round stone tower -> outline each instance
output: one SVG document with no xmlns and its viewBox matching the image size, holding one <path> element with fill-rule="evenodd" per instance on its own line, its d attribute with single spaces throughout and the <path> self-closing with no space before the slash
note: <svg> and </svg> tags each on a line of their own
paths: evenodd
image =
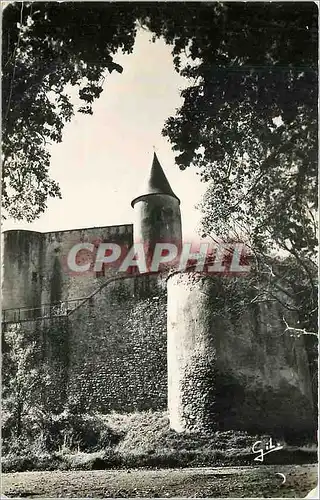
<svg viewBox="0 0 320 500">
<path fill-rule="evenodd" d="M 174 243 L 180 248 L 182 238 L 181 227 L 180 201 L 172 190 L 164 172 L 155 153 L 154 154 L 152 166 L 146 182 L 141 191 L 140 195 L 133 199 L 131 204 L 135 211 L 134 233 L 133 236 L 135 243 L 143 243 L 150 256 L 156 243 Z"/>
<path fill-rule="evenodd" d="M 239 312 L 234 309 L 230 295 L 230 277 L 212 276 L 190 270 L 189 272 L 172 272 L 167 281 L 168 394 L 168 408 L 171 428 L 179 432 L 197 432 L 210 433 L 217 430 L 242 430 L 250 432 L 269 432 L 282 435 L 304 432 L 311 433 L 315 430 L 309 368 L 303 337 L 292 337 L 284 332 L 283 316 L 291 324 L 295 325 L 295 317 L 276 302 L 254 302 Z M 246 277 L 236 279 L 245 286 Z M 256 289 L 252 288 L 252 296 L 256 296 Z"/>
</svg>

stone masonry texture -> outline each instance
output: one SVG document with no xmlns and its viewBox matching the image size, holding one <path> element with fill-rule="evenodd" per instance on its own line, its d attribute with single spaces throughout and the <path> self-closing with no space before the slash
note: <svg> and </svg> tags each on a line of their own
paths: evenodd
<svg viewBox="0 0 320 500">
<path fill-rule="evenodd" d="M 234 429 L 285 432 L 303 432 L 313 430 L 311 383 L 303 338 L 294 338 L 283 334 L 283 316 L 287 313 L 276 303 L 254 304 L 241 314 L 235 314 L 232 306 L 222 299 L 225 282 L 223 278 L 203 276 L 192 272 L 174 274 L 167 279 L 150 275 L 117 278 L 112 268 L 102 273 L 74 275 L 66 270 L 66 256 L 73 245 L 80 242 L 98 243 L 107 241 L 131 247 L 134 236 L 132 224 L 126 225 L 45 233 L 26 231 L 9 231 L 4 234 L 3 283 L 3 309 L 27 307 L 39 309 L 38 317 L 22 322 L 8 324 L 3 327 L 3 345 L 6 353 L 15 344 L 22 354 L 33 344 L 28 367 L 39 371 L 39 396 L 31 394 L 34 403 L 41 397 L 50 411 L 60 412 L 67 404 L 79 412 L 98 411 L 105 413 L 112 411 L 125 412 L 152 409 L 169 409 L 171 427 L 179 432 L 190 432 Z M 163 237 L 171 241 L 176 231 L 181 231 L 180 209 L 176 200 L 166 203 L 167 195 L 158 195 L 154 198 L 137 202 L 137 211 L 144 225 L 135 237 L 145 236 L 143 230 L 152 235 L 153 219 L 148 216 L 156 213 L 158 223 L 166 224 L 166 210 L 171 210 L 172 226 L 164 228 Z M 66 316 L 44 318 L 44 305 L 81 298 L 79 305 L 74 305 Z M 294 317 L 286 317 L 287 321 L 294 325 Z M 159 199 L 166 206 L 160 210 Z M 4 371 L 7 366 L 4 354 Z"/>
</svg>

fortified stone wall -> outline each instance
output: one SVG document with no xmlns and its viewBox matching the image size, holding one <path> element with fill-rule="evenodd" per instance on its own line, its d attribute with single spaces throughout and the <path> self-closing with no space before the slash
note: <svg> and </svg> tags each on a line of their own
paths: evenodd
<svg viewBox="0 0 320 500">
<path fill-rule="evenodd" d="M 167 384 L 166 309 L 167 305 L 166 294 L 158 280 L 149 275 L 137 278 L 127 278 L 109 284 L 89 301 L 69 317 L 70 362 L 68 392 L 70 400 L 80 411 L 91 410 L 106 412 L 113 410 L 121 412 L 149 409 L 165 409 L 167 402 Z"/>
<path fill-rule="evenodd" d="M 167 404 L 167 356 L 166 315 L 167 305 L 165 283 L 156 277 L 146 276 L 125 278 L 109 283 L 89 300 L 68 316 L 6 325 L 3 332 L 3 343 L 6 354 L 4 358 L 4 372 L 10 371 L 7 357 L 9 350 L 18 346 L 24 353 L 33 346 L 28 355 L 27 370 L 35 369 L 39 376 L 40 387 L 31 396 L 33 405 L 44 404 L 49 411 L 60 412 L 66 403 L 70 404 L 80 412 L 93 411 L 108 412 L 112 410 L 123 412 L 148 409 L 165 409 Z"/>
<path fill-rule="evenodd" d="M 121 225 L 119 226 L 113 226 L 46 233 L 44 235 L 44 255 L 42 297 L 42 303 L 51 303 L 59 301 L 70 300 L 87 296 L 96 290 L 105 279 L 112 275 L 112 268 L 107 268 L 105 277 L 96 275 L 94 272 L 81 274 L 70 271 L 67 265 L 67 256 L 71 248 L 78 243 L 90 242 L 98 246 L 100 242 L 112 242 L 131 247 L 133 238 L 133 225 Z M 84 250 L 80 250 L 77 261 L 79 265 L 83 264 L 92 260 L 92 253 Z"/>
<path fill-rule="evenodd" d="M 112 274 L 112 268 L 108 269 L 105 276 L 98 276 L 95 272 L 81 274 L 71 272 L 67 265 L 68 252 L 76 243 L 89 242 L 97 245 L 101 242 L 113 242 L 131 247 L 133 239 L 133 225 L 121 225 L 96 228 L 78 229 L 66 231 L 43 233 L 21 230 L 8 231 L 3 233 L 3 246 L 2 309 L 29 307 L 38 307 L 42 304 L 47 304 L 84 297 L 91 294 L 95 290 Z M 92 256 L 91 252 L 81 251 L 78 256 L 87 262 Z"/>
<path fill-rule="evenodd" d="M 67 317 L 26 322 L 19 325 L 7 325 L 4 334 L 4 349 L 16 334 L 23 353 L 34 341 L 33 362 L 28 364 L 37 370 L 42 387 L 40 392 L 31 395 L 33 403 L 45 401 L 51 411 L 61 412 L 67 402 L 79 411 L 124 412 L 148 409 L 165 409 L 168 401 L 171 424 L 176 431 L 204 431 L 215 429 L 236 429 L 277 432 L 308 431 L 313 427 L 310 381 L 303 337 L 294 338 L 284 333 L 283 309 L 274 303 L 255 304 L 238 317 L 224 301 L 223 280 L 209 277 L 197 281 L 192 274 L 174 275 L 169 278 L 167 292 L 163 282 L 154 276 L 126 277 L 108 284 Z M 286 316 L 286 320 L 291 324 L 294 318 Z M 169 377 L 167 381 L 167 351 Z"/>
<path fill-rule="evenodd" d="M 67 256 L 73 245 L 88 242 L 97 246 L 102 242 L 112 242 L 131 247 L 133 240 L 147 244 L 151 248 L 159 241 L 181 243 L 180 201 L 173 192 L 155 154 L 151 170 L 145 187 L 132 202 L 136 216 L 135 226 L 127 225 L 44 233 L 25 231 L 7 231 L 4 236 L 3 309 L 42 306 L 42 317 L 46 316 L 44 304 L 87 298 L 84 303 L 70 308 L 67 316 L 53 319 L 50 307 L 48 318 L 12 325 L 6 324 L 3 335 L 5 349 L 4 372 L 14 374 L 14 363 L 25 363 L 26 380 L 33 376 L 37 392 L 31 394 L 27 384 L 26 393 L 33 403 L 48 404 L 47 410 L 60 412 L 67 403 L 79 411 L 124 412 L 149 409 L 166 409 L 168 400 L 171 427 L 178 431 L 210 431 L 218 429 L 237 429 L 261 431 L 310 431 L 313 427 L 312 395 L 307 358 L 303 338 L 293 338 L 284 333 L 283 315 L 292 324 L 282 307 L 273 302 L 254 304 L 241 308 L 241 301 L 225 292 L 223 278 L 201 277 L 196 273 L 173 274 L 167 282 L 156 276 L 122 277 L 110 282 L 116 272 L 110 267 L 106 273 L 87 272 L 81 275 L 70 270 L 67 265 Z M 78 265 L 92 260 L 92 252 L 82 250 L 77 256 Z M 243 283 L 240 277 L 237 282 L 240 288 Z M 12 353 L 21 354 L 10 360 Z"/>
</svg>

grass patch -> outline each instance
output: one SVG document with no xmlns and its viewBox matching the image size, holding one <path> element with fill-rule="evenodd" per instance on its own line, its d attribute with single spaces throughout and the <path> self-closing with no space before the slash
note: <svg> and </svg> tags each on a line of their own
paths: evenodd
<svg viewBox="0 0 320 500">
<path fill-rule="evenodd" d="M 114 412 L 107 415 L 77 415 L 65 413 L 41 419 L 41 423 L 31 422 L 26 422 L 24 439 L 14 439 L 6 429 L 3 449 L 2 466 L 3 472 L 14 472 L 32 470 L 92 470 L 118 468 L 132 468 L 141 467 L 152 468 L 239 465 L 256 465 L 252 451 L 253 443 L 259 440 L 268 443 L 269 435 L 251 435 L 243 431 L 217 431 L 208 436 L 197 434 L 180 434 L 169 428 L 169 420 L 166 412 L 145 411 L 128 414 L 118 414 Z M 299 447 L 290 446 L 281 440 L 284 449 L 265 456 L 264 464 L 311 463 L 317 462 L 317 443 L 305 443 Z"/>
</svg>

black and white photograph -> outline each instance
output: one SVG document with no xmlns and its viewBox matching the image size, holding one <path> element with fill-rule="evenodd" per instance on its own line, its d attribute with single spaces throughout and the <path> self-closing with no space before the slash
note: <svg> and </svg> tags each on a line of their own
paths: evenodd
<svg viewBox="0 0 320 500">
<path fill-rule="evenodd" d="M 93 498 L 319 498 L 318 461 L 318 93 L 319 1 L 1 1 L 2 106 L 1 221 L 1 498 Z"/>
</svg>

